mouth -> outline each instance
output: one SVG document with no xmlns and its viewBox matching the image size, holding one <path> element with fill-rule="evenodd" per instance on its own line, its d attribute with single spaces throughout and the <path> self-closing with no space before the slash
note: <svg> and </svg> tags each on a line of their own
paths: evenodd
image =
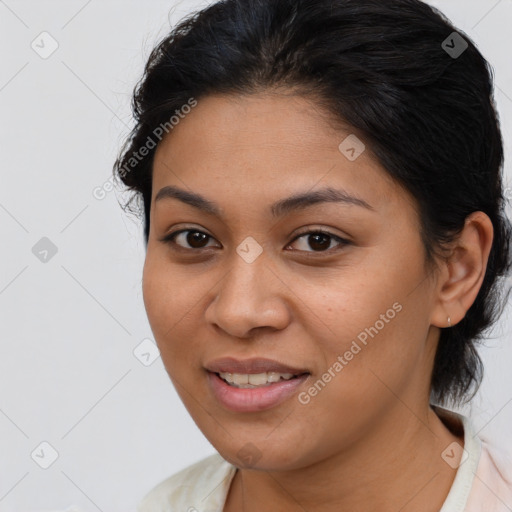
<svg viewBox="0 0 512 512">
<path fill-rule="evenodd" d="M 240 389 L 254 389 L 271 386 L 276 383 L 296 379 L 304 375 L 308 375 L 310 373 L 306 372 L 300 374 L 282 373 L 270 371 L 254 374 L 247 374 L 224 372 L 214 373 L 216 375 L 230 386 Z"/>
<path fill-rule="evenodd" d="M 291 398 L 304 384 L 309 379 L 311 372 L 305 369 L 282 364 L 276 361 L 260 358 L 256 359 L 238 360 L 231 358 L 217 359 L 204 367 L 207 372 L 209 387 L 218 403 L 224 408 L 233 412 L 257 412 L 273 408 Z"/>
<path fill-rule="evenodd" d="M 205 365 L 205 369 L 212 373 L 240 375 L 251 375 L 267 373 L 275 373 L 287 376 L 287 375 L 296 376 L 306 373 L 310 373 L 307 369 L 288 365 L 275 360 L 264 358 L 252 358 L 241 360 L 231 357 L 223 357 L 215 360 Z M 240 382 L 241 385 L 247 382 Z"/>
</svg>

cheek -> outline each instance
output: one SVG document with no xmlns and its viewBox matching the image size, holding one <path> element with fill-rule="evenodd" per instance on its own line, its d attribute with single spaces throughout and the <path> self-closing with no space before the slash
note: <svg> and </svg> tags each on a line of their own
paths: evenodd
<svg viewBox="0 0 512 512">
<path fill-rule="evenodd" d="M 174 294 L 170 293 L 171 278 L 169 274 L 164 273 L 161 265 L 148 253 L 144 265 L 142 287 L 144 303 L 149 322 L 158 342 L 160 341 L 162 331 L 167 325 L 167 330 L 170 326 L 169 319 L 173 317 L 177 303 L 173 300 Z"/>
<path fill-rule="evenodd" d="M 201 321 L 200 312 L 204 302 L 205 295 L 211 286 L 207 280 L 199 276 L 197 271 L 186 272 L 177 269 L 162 257 L 148 253 L 144 264 L 142 289 L 145 308 L 151 328 L 165 366 L 168 372 L 177 373 L 182 368 L 189 368 L 195 363 L 197 367 L 197 357 L 200 351 L 198 331 Z"/>
<path fill-rule="evenodd" d="M 173 344 L 169 342 L 176 337 L 180 327 L 180 320 L 186 315 L 188 304 L 186 299 L 188 290 L 178 278 L 180 276 L 157 258 L 148 254 L 145 261 L 143 272 L 143 281 L 142 286 L 144 303 L 149 323 L 163 357 Z"/>
<path fill-rule="evenodd" d="M 152 327 L 155 326 L 160 332 L 163 328 L 167 330 L 172 329 L 174 325 L 192 309 L 202 293 L 204 294 L 204 286 L 199 286 L 202 280 L 196 277 L 191 273 L 187 273 L 170 262 L 158 250 L 148 251 L 143 270 L 143 297 L 146 310 Z"/>
<path fill-rule="evenodd" d="M 378 255 L 373 259 L 368 257 L 356 273 L 348 272 L 336 278 L 336 282 L 315 283 L 305 288 L 302 324 L 310 330 L 309 337 L 316 341 L 318 353 L 322 355 L 316 378 L 324 377 L 330 382 L 325 386 L 336 392 L 328 399 L 335 398 L 340 403 L 358 401 L 367 397 L 372 401 L 376 391 L 375 386 L 386 389 L 379 381 L 379 377 L 393 389 L 399 387 L 420 363 L 425 341 L 424 336 L 428 329 L 428 292 L 420 254 L 401 254 L 396 251 L 391 263 Z"/>
<path fill-rule="evenodd" d="M 342 273 L 322 282 L 300 282 L 295 277 L 294 293 L 302 299 L 297 302 L 303 304 L 299 321 L 306 329 L 311 328 L 315 331 L 312 335 L 313 340 L 323 339 L 323 349 L 330 353 L 348 350 L 352 340 L 358 337 L 362 343 L 368 335 L 367 330 L 377 323 L 377 331 L 390 331 L 389 326 L 396 322 L 403 297 L 400 287 L 376 265 L 371 268 Z"/>
</svg>

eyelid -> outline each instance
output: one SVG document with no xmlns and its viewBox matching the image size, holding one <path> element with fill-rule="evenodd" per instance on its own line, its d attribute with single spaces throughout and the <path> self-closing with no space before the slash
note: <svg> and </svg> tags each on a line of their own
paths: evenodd
<svg viewBox="0 0 512 512">
<path fill-rule="evenodd" d="M 298 251 L 299 253 L 314 254 L 330 254 L 334 251 L 338 250 L 352 243 L 351 241 L 324 228 L 316 228 L 313 226 L 307 226 L 299 231 L 290 242 L 285 245 L 288 247 L 301 237 L 313 234 L 323 234 L 332 238 L 338 242 L 338 248 L 332 248 L 325 251 Z M 207 250 L 212 248 L 210 246 L 195 249 L 181 246 L 175 243 L 175 238 L 180 234 L 184 232 L 198 232 L 205 235 L 211 239 L 216 240 L 213 236 L 201 229 L 194 227 L 182 227 L 165 235 L 159 239 L 160 242 L 177 247 L 175 250 L 181 250 L 189 252 L 194 252 L 198 253 L 202 250 Z"/>
<path fill-rule="evenodd" d="M 314 225 L 309 225 L 300 229 L 295 235 L 294 241 L 297 238 L 306 234 L 321 233 L 328 235 L 334 238 L 340 239 L 346 242 L 350 242 L 349 241 L 348 237 L 346 238 L 342 235 L 337 234 L 333 232 L 328 228 L 322 227 L 317 227 Z"/>
<path fill-rule="evenodd" d="M 297 252 L 308 254 L 329 255 L 333 252 L 340 250 L 351 243 L 351 241 L 324 228 L 315 228 L 310 226 L 301 231 L 285 246 L 287 247 L 294 243 L 298 239 L 306 235 L 317 234 L 323 234 L 328 236 L 338 242 L 338 247 L 332 248 L 325 251 L 299 251 Z"/>
<path fill-rule="evenodd" d="M 207 249 L 211 247 L 206 247 L 198 249 L 190 249 L 179 245 L 174 242 L 175 238 L 179 235 L 184 232 L 196 232 L 201 233 L 205 235 L 211 239 L 215 240 L 215 238 L 204 230 L 193 227 L 183 227 L 170 232 L 158 239 L 160 242 L 178 247 L 180 249 L 187 251 L 191 251 L 198 252 L 203 249 Z"/>
</svg>

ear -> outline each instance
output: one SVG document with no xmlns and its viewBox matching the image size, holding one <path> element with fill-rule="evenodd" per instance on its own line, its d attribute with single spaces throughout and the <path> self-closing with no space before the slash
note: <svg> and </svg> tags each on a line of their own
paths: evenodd
<svg viewBox="0 0 512 512">
<path fill-rule="evenodd" d="M 448 327 L 448 316 L 452 326 L 461 321 L 475 300 L 482 284 L 485 274 L 490 251 L 492 246 L 494 232 L 491 220 L 484 212 L 476 211 L 467 217 L 462 231 L 452 246 L 451 254 L 447 259 L 439 262 L 440 271 L 436 289 L 435 306 L 432 311 L 431 324 L 440 327 Z"/>
</svg>

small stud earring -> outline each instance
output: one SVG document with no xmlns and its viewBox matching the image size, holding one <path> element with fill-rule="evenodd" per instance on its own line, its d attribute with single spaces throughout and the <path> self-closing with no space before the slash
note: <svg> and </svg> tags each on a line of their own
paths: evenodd
<svg viewBox="0 0 512 512">
<path fill-rule="evenodd" d="M 449 317 L 447 318 L 448 322 L 448 327 L 451 327 L 451 318 Z"/>
</svg>

